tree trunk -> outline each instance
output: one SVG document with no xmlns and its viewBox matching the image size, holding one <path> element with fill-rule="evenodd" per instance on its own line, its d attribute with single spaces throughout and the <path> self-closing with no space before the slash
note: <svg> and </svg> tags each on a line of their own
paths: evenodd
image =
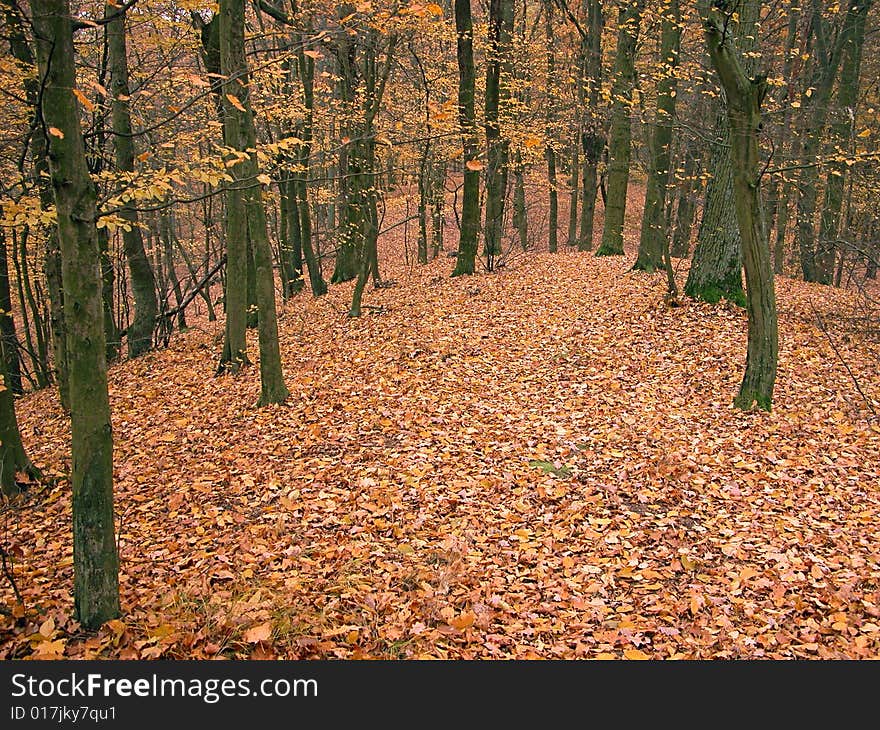
<svg viewBox="0 0 880 730">
<path fill-rule="evenodd" d="M 154 275 L 145 251 L 137 213 L 132 205 L 124 203 L 118 215 L 129 224 L 128 230 L 122 229 L 123 248 L 128 266 L 134 302 L 134 316 L 127 329 L 128 356 L 132 359 L 152 348 L 152 335 L 157 313 L 156 284 Z M 114 140 L 116 167 L 121 172 L 134 172 L 134 150 L 129 102 L 130 93 L 129 89 L 126 41 L 126 13 L 120 11 L 118 3 L 107 3 L 105 7 L 105 17 L 114 17 L 107 25 L 108 53 L 112 94 L 112 125 Z"/>
<path fill-rule="evenodd" d="M 75 88 L 74 52 L 70 8 L 67 0 L 31 0 L 30 4 L 37 45 L 38 66 L 43 83 L 42 112 L 46 127 L 60 132 L 49 137 L 49 154 L 61 249 L 70 379 L 73 516 L 74 586 L 76 617 L 85 628 L 92 629 L 119 615 L 118 560 L 114 530 L 112 454 L 112 437 L 107 383 L 96 216 L 96 194 L 87 167 Z"/>
<path fill-rule="evenodd" d="M 672 240 L 671 255 L 677 258 L 683 258 L 688 256 L 690 248 L 690 243 L 697 205 L 696 204 L 701 184 L 697 176 L 699 157 L 699 151 L 695 144 L 684 144 L 684 157 L 675 217 L 675 227 Z"/>
<path fill-rule="evenodd" d="M 668 231 L 665 214 L 670 165 L 670 148 L 675 107 L 675 99 L 677 82 L 675 74 L 678 60 L 681 26 L 678 0 L 669 0 L 668 6 L 663 9 L 661 48 L 661 76 L 658 81 L 656 115 L 651 146 L 651 166 L 649 171 L 638 253 L 633 269 L 652 272 L 664 266 L 663 250 L 668 247 Z"/>
<path fill-rule="evenodd" d="M 0 358 L 0 493 L 10 496 L 20 492 L 20 485 L 40 476 L 39 472 L 30 461 L 24 449 L 16 417 L 13 392 L 9 374 L 6 368 L 6 358 Z M 25 479 L 19 477 L 23 472 Z"/>
<path fill-rule="evenodd" d="M 646 0 L 621 0 L 619 6 L 618 37 L 614 69 L 614 78 L 612 92 L 611 130 L 609 136 L 609 155 L 606 206 L 602 242 L 597 252 L 598 256 L 623 254 L 623 230 L 625 214 L 631 152 L 631 119 L 632 91 L 635 78 L 635 57 L 642 11 Z"/>
<path fill-rule="evenodd" d="M 843 44 L 843 57 L 837 95 L 836 117 L 831 125 L 829 143 L 833 148 L 852 151 L 855 114 L 859 91 L 862 51 L 864 43 L 866 18 L 874 0 L 863 0 L 853 20 L 852 30 Z M 816 267 L 822 281 L 829 281 L 833 270 L 837 241 L 840 231 L 840 221 L 843 202 L 843 195 L 849 168 L 843 161 L 831 164 L 826 180 L 824 204 L 821 213 L 819 238 L 816 255 Z"/>
<path fill-rule="evenodd" d="M 502 113 L 506 112 L 509 105 L 509 82 L 511 75 L 511 64 L 510 60 L 514 12 L 514 0 L 490 0 L 489 11 L 489 47 L 487 53 L 487 62 L 485 100 L 485 132 L 487 144 L 487 160 L 484 251 L 488 270 L 493 270 L 495 262 L 502 252 L 503 223 L 508 173 L 509 151 L 509 141 L 502 135 L 501 122 Z"/>
<path fill-rule="evenodd" d="M 582 173 L 582 195 L 578 250 L 589 251 L 593 246 L 594 215 L 598 186 L 598 167 L 604 146 L 603 124 L 598 113 L 602 71 L 602 50 L 601 41 L 604 21 L 602 0 L 584 0 L 583 6 L 589 19 L 588 36 L 583 42 L 585 82 L 589 84 L 587 111 L 581 138 L 584 155 L 584 163 Z"/>
<path fill-rule="evenodd" d="M 480 224 L 480 164 L 478 160 L 478 147 L 475 110 L 475 72 L 473 50 L 473 31 L 470 0 L 454 0 L 457 41 L 457 59 L 459 72 L 458 103 L 459 122 L 462 136 L 464 169 L 463 198 L 457 261 L 452 276 L 474 274 Z"/>
<path fill-rule="evenodd" d="M 558 198 L 556 152 L 554 147 L 555 137 L 555 111 L 554 107 L 555 97 L 554 87 L 556 70 L 555 65 L 555 45 L 553 24 L 552 5 L 548 3 L 545 6 L 545 26 L 547 49 L 547 57 L 546 64 L 547 74 L 546 91 L 547 95 L 546 104 L 546 132 L 547 142 L 545 152 L 547 166 L 549 201 L 548 242 L 548 252 L 555 253 L 558 249 Z"/>
<path fill-rule="evenodd" d="M 12 394 L 17 395 L 22 393 L 21 366 L 18 349 L 18 340 L 13 310 L 8 268 L 8 257 L 5 234 L 0 229 L 0 346 L 5 367 L 6 378 L 4 382 Z M 6 440 L 0 439 L 0 447 Z"/>
<path fill-rule="evenodd" d="M 742 243 L 747 286 L 748 344 L 745 372 L 735 403 L 740 409 L 750 409 L 755 404 L 762 409 L 770 411 L 776 374 L 778 351 L 778 332 L 773 274 L 760 194 L 760 172 L 761 162 L 758 144 L 758 136 L 761 125 L 760 107 L 766 91 L 766 78 L 760 76 L 750 79 L 739 62 L 730 37 L 723 32 L 725 18 L 714 8 L 707 17 L 705 28 L 706 40 L 712 62 L 727 96 L 727 116 L 730 127 L 731 150 L 735 207 Z"/>
<path fill-rule="evenodd" d="M 257 405 L 283 402 L 289 395 L 283 379 L 277 321 L 273 265 L 261 185 L 257 181 L 259 170 L 256 158 L 256 135 L 250 101 L 249 74 L 245 53 L 244 34 L 244 0 L 220 0 L 220 40 L 223 75 L 231 81 L 225 87 L 224 108 L 229 125 L 226 140 L 231 147 L 246 154 L 232 169 L 235 185 L 243 187 L 241 202 L 252 253 L 256 304 L 258 311 L 258 335 L 260 354 L 261 395 Z M 230 95 L 236 98 L 237 103 L 233 105 Z M 231 245 L 231 235 L 226 238 Z"/>
</svg>

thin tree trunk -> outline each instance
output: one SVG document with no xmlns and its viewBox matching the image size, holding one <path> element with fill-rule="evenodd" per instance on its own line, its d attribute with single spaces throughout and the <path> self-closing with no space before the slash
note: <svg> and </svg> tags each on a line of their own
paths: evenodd
<svg viewBox="0 0 880 730">
<path fill-rule="evenodd" d="M 129 224 L 122 230 L 123 248 L 128 266 L 134 302 L 134 316 L 127 329 L 128 357 L 133 358 L 149 350 L 152 345 L 152 335 L 157 312 L 156 284 L 154 274 L 144 249 L 143 240 L 136 210 L 129 203 L 124 203 L 117 215 Z M 113 18 L 107 25 L 108 48 L 112 95 L 112 125 L 117 169 L 122 173 L 134 171 L 134 150 L 129 102 L 130 93 L 126 41 L 126 13 L 120 11 L 118 2 L 108 3 L 105 7 L 105 17 Z"/>
<path fill-rule="evenodd" d="M 778 332 L 773 274 L 760 194 L 760 154 L 757 140 L 761 124 L 760 107 L 767 88 L 764 77 L 749 78 L 738 59 L 729 36 L 722 30 L 724 19 L 717 10 L 711 10 L 705 25 L 706 40 L 713 65 L 725 90 L 732 148 L 734 200 L 742 244 L 748 294 L 748 346 L 745 370 L 739 392 L 734 402 L 740 409 L 749 409 L 755 404 L 770 411 L 776 374 L 778 351 Z"/>
<path fill-rule="evenodd" d="M 241 201 L 253 258 L 256 303 L 258 310 L 258 335 L 260 355 L 261 394 L 257 405 L 283 402 L 289 395 L 283 379 L 278 332 L 272 257 L 261 187 L 257 180 L 259 172 L 256 157 L 256 134 L 251 109 L 248 71 L 244 40 L 244 0 L 220 0 L 220 24 L 221 64 L 225 78 L 234 80 L 225 86 L 225 117 L 232 120 L 228 127 L 227 143 L 235 149 L 248 154 L 232 168 L 235 185 L 244 187 Z M 230 95 L 236 98 L 237 103 L 233 104 Z"/>
<path fill-rule="evenodd" d="M 665 213 L 670 167 L 670 146 L 672 139 L 672 126 L 675 112 L 676 78 L 675 74 L 678 63 L 681 27 L 678 0 L 669 0 L 668 5 L 662 9 L 663 16 L 660 61 L 662 65 L 661 75 L 657 85 L 657 107 L 651 147 L 651 166 L 649 170 L 645 204 L 642 221 L 638 257 L 632 269 L 652 272 L 664 266 L 664 250 L 668 249 L 668 232 Z"/>
<path fill-rule="evenodd" d="M 612 93 L 611 130 L 609 136 L 609 155 L 606 204 L 602 242 L 597 252 L 598 256 L 623 254 L 623 232 L 629 176 L 631 149 L 631 121 L 632 91 L 635 78 L 635 57 L 641 18 L 645 0 L 621 0 L 619 6 L 618 36 Z"/>
</svg>

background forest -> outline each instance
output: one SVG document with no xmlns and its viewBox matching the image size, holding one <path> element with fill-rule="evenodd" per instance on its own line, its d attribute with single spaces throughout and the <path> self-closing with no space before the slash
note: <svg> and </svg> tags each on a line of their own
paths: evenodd
<svg viewBox="0 0 880 730">
<path fill-rule="evenodd" d="M 319 0 L 109 0 L 0 0 L 0 376 L 0 561 L 0 658 L 416 658 L 629 658 L 876 657 L 880 648 L 880 552 L 878 548 L 880 179 L 879 17 L 872 1 L 520 0 L 330 3 Z"/>
</svg>

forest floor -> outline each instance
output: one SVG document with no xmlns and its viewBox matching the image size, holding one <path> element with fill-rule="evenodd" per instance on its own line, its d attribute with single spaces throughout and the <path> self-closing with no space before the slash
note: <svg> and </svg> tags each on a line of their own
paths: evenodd
<svg viewBox="0 0 880 730">
<path fill-rule="evenodd" d="M 73 619 L 68 424 L 51 389 L 18 401 L 23 436 L 31 458 L 57 483 L 32 488 L 22 502 L 3 510 L 2 539 L 24 607 L 0 575 L 0 603 L 14 615 L 0 617 L 0 657 L 171 658 L 847 658 L 880 657 L 880 427 L 865 400 L 880 401 L 876 352 L 853 325 L 854 299 L 846 292 L 779 278 L 781 350 L 773 413 L 741 412 L 732 407 L 745 359 L 746 312 L 726 304 L 664 306 L 665 276 L 628 272 L 633 256 L 604 258 L 572 251 L 518 254 L 497 272 L 450 280 L 454 259 L 443 257 L 422 268 L 404 262 L 399 240 L 382 258 L 383 275 L 397 285 L 367 292 L 364 317 L 347 319 L 351 285 L 338 285 L 318 301 L 303 293 L 279 310 L 283 361 L 291 397 L 285 405 L 257 409 L 259 371 L 252 367 L 236 378 L 214 376 L 223 324 L 203 321 L 173 338 L 168 348 L 110 368 L 123 617 L 87 634 Z"/>
</svg>

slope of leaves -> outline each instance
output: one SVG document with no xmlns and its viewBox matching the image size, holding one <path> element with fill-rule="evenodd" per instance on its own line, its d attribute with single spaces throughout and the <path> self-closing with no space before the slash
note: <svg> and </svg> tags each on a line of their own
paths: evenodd
<svg viewBox="0 0 880 730">
<path fill-rule="evenodd" d="M 780 279 L 781 357 L 774 412 L 743 413 L 731 407 L 745 355 L 745 312 L 688 302 L 679 308 L 663 307 L 664 277 L 628 272 L 625 260 L 566 251 L 521 255 L 494 274 L 450 280 L 451 258 L 413 269 L 389 252 L 383 271 L 397 286 L 369 292 L 370 311 L 357 321 L 345 317 L 351 286 L 336 286 L 320 301 L 303 294 L 281 309 L 282 352 L 291 398 L 287 404 L 257 410 L 258 373 L 252 368 L 236 379 L 210 377 L 221 345 L 221 324 L 204 324 L 173 340 L 170 348 L 111 368 L 123 617 L 88 635 L 70 618 L 72 573 L 67 425 L 52 392 L 37 392 L 18 403 L 23 434 L 32 459 L 58 480 L 5 511 L 3 538 L 25 606 L 19 605 L 5 579 L 0 599 L 13 615 L 0 617 L 0 657 L 505 658 L 860 658 L 880 655 L 880 507 L 877 496 L 880 431 L 810 310 L 819 301 L 828 322 L 847 294 Z M 869 398 L 880 396 L 875 367 L 857 338 L 835 343 Z"/>
</svg>

